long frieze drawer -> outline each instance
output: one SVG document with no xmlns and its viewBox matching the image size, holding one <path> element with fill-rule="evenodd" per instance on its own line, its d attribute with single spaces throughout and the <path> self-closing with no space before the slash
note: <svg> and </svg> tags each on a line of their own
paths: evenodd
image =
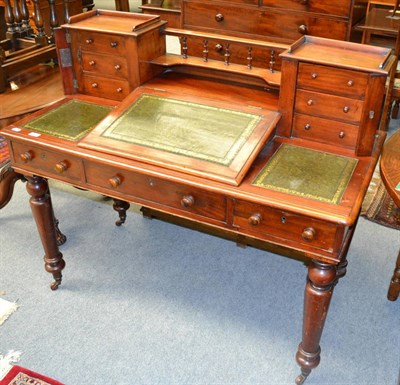
<svg viewBox="0 0 400 385">
<path fill-rule="evenodd" d="M 368 74 L 354 71 L 334 68 L 327 66 L 316 65 L 305 63 L 300 63 L 299 67 L 298 82 L 298 87 L 303 89 L 319 91 L 337 94 L 356 98 L 363 99 L 368 85 Z"/>
<path fill-rule="evenodd" d="M 79 41 L 82 51 L 90 51 L 98 53 L 104 53 L 116 55 L 122 55 L 126 54 L 125 41 L 123 37 L 114 34 L 110 34 L 98 33 L 90 31 L 80 31 L 79 37 Z"/>
<path fill-rule="evenodd" d="M 262 3 L 263 6 L 272 7 L 295 10 L 300 11 L 305 11 L 315 13 L 327 14 L 332 15 L 345 17 L 349 17 L 349 15 L 351 0 L 322 1 L 309 1 L 305 0 L 301 1 L 297 0 L 263 0 Z"/>
<path fill-rule="evenodd" d="M 124 99 L 128 95 L 130 91 L 130 86 L 128 80 L 118 79 L 112 79 L 104 77 L 96 76 L 91 76 L 85 75 L 82 79 L 82 87 L 80 84 L 78 88 L 83 88 L 83 92 L 90 95 L 120 101 Z"/>
<path fill-rule="evenodd" d="M 226 200 L 224 196 L 179 184 L 170 182 L 129 171 L 123 171 L 110 166 L 100 165 L 93 163 L 86 163 L 85 167 L 87 183 L 105 188 L 120 193 L 148 201 L 153 202 L 186 212 L 214 219 L 221 222 L 225 222 L 226 218 Z"/>
<path fill-rule="evenodd" d="M 102 75 L 106 74 L 114 77 L 123 78 L 127 79 L 128 75 L 128 69 L 126 59 L 122 57 L 116 56 L 97 55 L 91 52 L 82 53 L 82 67 L 84 71 L 90 72 Z"/>
<path fill-rule="evenodd" d="M 233 220 L 233 225 L 240 229 L 249 231 L 249 233 L 264 235 L 268 237 L 275 237 L 284 240 L 289 240 L 315 248 L 331 251 L 334 249 L 337 228 L 336 225 L 323 222 L 307 217 L 243 201 L 237 201 L 235 204 Z"/>
<path fill-rule="evenodd" d="M 82 181 L 84 180 L 84 176 L 82 162 L 80 159 L 69 155 L 62 154 L 26 144 L 24 144 L 13 142 L 12 147 L 15 163 L 22 168 L 33 171 L 38 173 L 42 172 L 46 175 L 53 175 L 56 179 L 67 180 L 71 182 Z"/>
<path fill-rule="evenodd" d="M 296 95 L 295 111 L 299 113 L 332 119 L 357 124 L 360 120 L 363 107 L 363 100 L 353 99 L 343 97 L 303 90 L 297 90 Z"/>
<path fill-rule="evenodd" d="M 293 127 L 292 136 L 315 141 L 323 143 L 330 144 L 351 149 L 354 149 L 356 145 L 359 131 L 358 126 L 340 122 L 335 122 L 327 119 L 314 117 L 309 115 L 295 114 Z"/>
</svg>

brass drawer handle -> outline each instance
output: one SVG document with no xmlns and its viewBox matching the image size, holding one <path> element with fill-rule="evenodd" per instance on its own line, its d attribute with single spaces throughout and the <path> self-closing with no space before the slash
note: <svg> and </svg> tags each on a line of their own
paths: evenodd
<svg viewBox="0 0 400 385">
<path fill-rule="evenodd" d="M 117 64 L 114 66 L 115 70 L 120 70 L 121 69 L 121 65 Z"/>
<path fill-rule="evenodd" d="M 56 164 L 55 167 L 54 167 L 57 172 L 61 174 L 62 173 L 66 171 L 69 167 L 69 166 L 68 162 L 64 160 Z"/>
<path fill-rule="evenodd" d="M 224 19 L 224 15 L 221 13 L 219 13 L 215 15 L 215 20 L 218 22 L 222 22 Z"/>
<path fill-rule="evenodd" d="M 310 227 L 306 227 L 303 231 L 302 233 L 302 237 L 304 241 L 310 242 L 314 239 L 316 235 L 316 231 L 314 228 Z"/>
<path fill-rule="evenodd" d="M 310 130 L 311 128 L 311 124 L 307 123 L 306 125 L 305 123 L 304 129 L 306 130 Z"/>
<path fill-rule="evenodd" d="M 348 86 L 351 87 L 354 85 L 354 81 L 353 80 L 349 80 L 347 83 Z"/>
<path fill-rule="evenodd" d="M 349 106 L 345 106 L 343 109 L 344 114 L 345 113 L 348 113 L 350 111 L 350 107 Z"/>
<path fill-rule="evenodd" d="M 314 104 L 314 100 L 311 99 L 307 101 L 307 105 L 310 106 L 312 106 Z"/>
<path fill-rule="evenodd" d="M 29 151 L 24 152 L 26 153 L 21 153 L 20 156 L 21 160 L 25 163 L 29 162 L 30 161 L 34 158 L 33 152 L 29 150 Z"/>
<path fill-rule="evenodd" d="M 253 226 L 257 226 L 261 223 L 262 219 L 262 215 L 259 213 L 253 213 L 248 219 L 248 223 Z"/>
<path fill-rule="evenodd" d="M 89 61 L 89 65 L 91 66 L 95 66 L 96 62 L 94 60 L 90 60 L 92 61 Z"/>
<path fill-rule="evenodd" d="M 93 43 L 93 39 L 91 38 L 87 38 L 89 39 L 86 39 L 85 43 L 86 41 L 86 44 L 92 44 Z"/>
<path fill-rule="evenodd" d="M 108 181 L 112 188 L 116 188 L 120 186 L 122 182 L 121 178 L 119 176 L 115 175 L 116 176 L 111 177 Z"/>
<path fill-rule="evenodd" d="M 194 205 L 195 201 L 193 196 L 191 195 L 185 195 L 181 200 L 181 206 L 186 208 L 191 207 Z"/>
<path fill-rule="evenodd" d="M 308 29 L 306 25 L 303 24 L 298 27 L 298 32 L 303 35 L 309 34 L 308 33 Z"/>
<path fill-rule="evenodd" d="M 111 41 L 110 45 L 112 48 L 116 48 L 118 46 L 118 42 L 114 42 L 116 41 L 112 42 Z"/>
<path fill-rule="evenodd" d="M 92 82 L 92 86 L 91 84 L 92 88 L 98 88 L 98 83 L 94 82 L 93 84 Z"/>
</svg>

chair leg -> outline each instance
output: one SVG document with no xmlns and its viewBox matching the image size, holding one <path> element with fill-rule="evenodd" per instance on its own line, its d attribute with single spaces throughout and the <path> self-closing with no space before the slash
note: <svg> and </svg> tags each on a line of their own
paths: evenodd
<svg viewBox="0 0 400 385">
<path fill-rule="evenodd" d="M 11 199 L 13 194 L 14 188 L 15 183 L 19 180 L 23 180 L 23 176 L 17 173 L 9 166 L 6 170 L 1 172 L 0 179 L 0 209 L 6 206 Z"/>
</svg>

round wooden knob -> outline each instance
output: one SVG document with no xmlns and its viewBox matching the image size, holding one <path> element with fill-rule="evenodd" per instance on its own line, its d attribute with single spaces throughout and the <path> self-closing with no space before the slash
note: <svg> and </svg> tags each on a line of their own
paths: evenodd
<svg viewBox="0 0 400 385">
<path fill-rule="evenodd" d="M 354 81 L 353 80 L 349 80 L 347 83 L 348 86 L 351 87 L 354 85 Z"/>
<path fill-rule="evenodd" d="M 339 138 L 342 139 L 345 137 L 345 132 L 341 131 L 339 134 Z"/>
<path fill-rule="evenodd" d="M 220 13 L 219 13 L 215 15 L 215 20 L 218 22 L 222 22 L 224 19 L 224 15 Z"/>
<path fill-rule="evenodd" d="M 94 82 L 93 84 L 92 82 L 92 88 L 98 88 L 98 83 Z"/>
<path fill-rule="evenodd" d="M 299 3 L 303 5 L 307 5 L 308 4 L 308 0 L 299 0 Z"/>
<path fill-rule="evenodd" d="M 312 73 L 311 76 L 312 79 L 316 79 L 318 76 L 318 74 L 316 73 Z"/>
<path fill-rule="evenodd" d="M 67 170 L 69 166 L 67 162 L 66 161 L 62 161 L 58 163 L 57 163 L 54 168 L 55 168 L 55 169 L 58 173 L 62 173 L 66 171 Z"/>
<path fill-rule="evenodd" d="M 110 45 L 113 49 L 114 48 L 118 46 L 118 43 L 116 42 L 111 42 Z"/>
<path fill-rule="evenodd" d="M 308 29 L 306 25 L 302 24 L 304 25 L 300 25 L 298 28 L 298 32 L 303 35 L 306 35 L 308 33 Z"/>
<path fill-rule="evenodd" d="M 122 93 L 123 89 L 120 87 L 116 89 L 117 93 Z"/>
<path fill-rule="evenodd" d="M 306 130 L 310 130 L 311 128 L 311 124 L 307 123 L 306 125 L 305 123 L 304 129 Z"/>
<path fill-rule="evenodd" d="M 316 232 L 314 228 L 310 227 L 306 227 L 303 231 L 302 234 L 302 238 L 306 241 L 310 242 L 315 238 L 316 234 Z"/>
<path fill-rule="evenodd" d="M 120 177 L 118 176 L 113 176 L 113 177 L 108 180 L 108 181 L 111 186 L 111 187 L 116 188 L 121 185 L 122 182 Z"/>
<path fill-rule="evenodd" d="M 121 69 L 121 65 L 117 64 L 114 66 L 115 70 L 120 70 Z"/>
<path fill-rule="evenodd" d="M 181 200 L 181 205 L 186 208 L 191 207 L 194 205 L 195 201 L 193 196 L 191 195 L 185 195 Z"/>
<path fill-rule="evenodd" d="M 253 226 L 256 226 L 260 224 L 262 220 L 262 217 L 260 213 L 254 213 L 256 214 L 252 214 L 248 219 L 248 223 Z"/>
<path fill-rule="evenodd" d="M 218 43 L 218 44 L 215 45 L 215 51 L 220 52 L 223 48 L 223 46 L 222 45 Z"/>
<path fill-rule="evenodd" d="M 25 153 L 21 153 L 20 156 L 21 160 L 26 163 L 32 160 L 33 159 L 33 155 L 32 151 L 26 151 Z"/>
<path fill-rule="evenodd" d="M 93 43 L 93 39 L 89 38 L 88 39 L 87 38 L 85 42 L 87 43 L 85 44 L 92 44 Z"/>
<path fill-rule="evenodd" d="M 343 108 L 343 112 L 346 113 L 348 113 L 350 111 L 350 107 L 346 106 Z"/>
<path fill-rule="evenodd" d="M 310 106 L 312 106 L 314 103 L 315 102 L 311 99 L 307 101 L 307 105 Z"/>
<path fill-rule="evenodd" d="M 89 63 L 90 66 L 95 66 L 96 62 L 93 60 L 92 59 Z"/>
</svg>

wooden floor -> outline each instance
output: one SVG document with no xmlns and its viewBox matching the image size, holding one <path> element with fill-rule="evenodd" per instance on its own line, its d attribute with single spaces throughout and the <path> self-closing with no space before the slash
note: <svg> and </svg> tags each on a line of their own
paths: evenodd
<svg viewBox="0 0 400 385">
<path fill-rule="evenodd" d="M 11 79 L 11 87 L 4 93 L 0 94 L 0 129 L 13 122 L 21 118 L 26 114 L 33 112 L 64 97 L 64 93 L 58 66 L 53 67 L 46 65 L 38 65 L 22 72 Z"/>
</svg>

